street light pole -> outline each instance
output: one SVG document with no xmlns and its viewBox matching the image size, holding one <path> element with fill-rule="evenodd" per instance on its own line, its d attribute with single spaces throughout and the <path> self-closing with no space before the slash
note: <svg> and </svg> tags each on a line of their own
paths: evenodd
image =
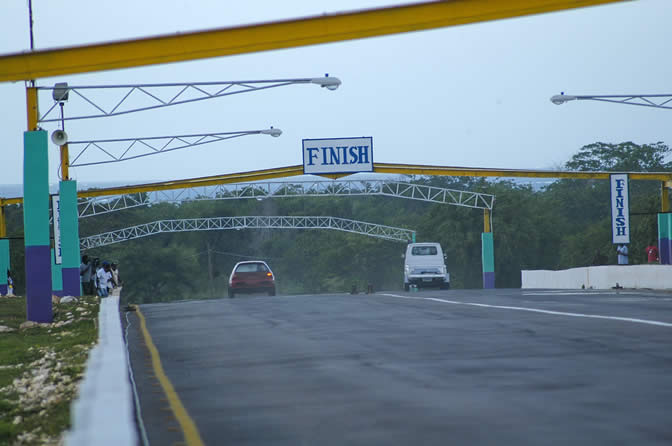
<svg viewBox="0 0 672 446">
<path fill-rule="evenodd" d="M 36 87 L 40 91 L 51 91 L 55 101 L 53 105 L 38 119 L 42 123 L 61 121 L 62 117 L 56 116 L 55 111 L 58 103 L 57 96 L 72 93 L 71 99 L 77 98 L 93 109 L 90 113 L 68 116 L 64 120 L 76 120 L 115 116 L 205 100 L 215 98 L 229 96 L 287 86 L 305 84 L 317 85 L 331 91 L 338 89 L 342 82 L 338 77 L 330 77 L 327 73 L 324 77 L 259 80 L 225 81 L 182 83 L 136 84 L 114 85 L 94 85 L 70 86 L 65 83 L 59 83 L 53 86 Z M 89 91 L 114 91 L 114 100 L 107 98 L 111 102 L 106 105 L 101 97 L 90 97 Z M 131 101 L 136 98 L 142 98 L 143 102 L 151 104 L 144 106 L 134 106 Z"/>
<path fill-rule="evenodd" d="M 672 94 L 644 94 L 622 95 L 566 95 L 564 92 L 559 95 L 555 95 L 550 98 L 550 101 L 557 105 L 561 105 L 574 100 L 590 100 L 602 102 L 607 102 L 626 105 L 640 106 L 667 109 L 672 109 Z"/>
<path fill-rule="evenodd" d="M 555 95 L 550 98 L 551 102 L 557 105 L 561 105 L 574 100 L 589 100 L 627 105 L 631 105 L 664 109 L 672 109 L 672 94 L 644 94 L 622 95 L 565 95 L 563 91 L 560 95 Z M 669 190 L 672 186 L 669 181 L 661 181 L 661 211 L 658 215 L 658 232 L 659 248 L 661 263 L 667 264 L 672 261 L 672 242 L 669 235 L 669 228 L 672 227 L 672 219 L 669 213 L 670 209 L 669 200 Z"/>
<path fill-rule="evenodd" d="M 212 133 L 145 137 L 113 139 L 82 141 L 70 141 L 67 145 L 78 146 L 85 146 L 68 165 L 71 167 L 79 167 L 118 162 L 154 155 L 197 146 L 250 135 L 269 135 L 273 137 L 279 137 L 282 133 L 282 129 L 271 127 L 267 129 Z M 92 148 L 103 154 L 107 159 L 99 161 L 85 162 L 77 161 Z M 104 146 L 109 143 L 113 144 L 128 143 L 120 156 L 114 155 L 112 150 Z M 151 150 L 149 152 L 136 154 L 132 152 L 133 147 L 139 147 Z"/>
</svg>

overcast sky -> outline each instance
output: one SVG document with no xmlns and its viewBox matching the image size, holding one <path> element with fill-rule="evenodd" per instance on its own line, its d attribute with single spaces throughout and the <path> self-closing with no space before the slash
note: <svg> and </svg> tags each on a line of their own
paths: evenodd
<svg viewBox="0 0 672 446">
<path fill-rule="evenodd" d="M 297 85 L 112 118 L 65 122 L 71 140 L 84 140 L 262 129 L 272 125 L 283 130 L 281 138 L 257 135 L 109 165 L 74 168 L 70 175 L 80 181 L 138 182 L 180 179 L 302 164 L 301 139 L 372 135 L 376 162 L 461 166 L 546 169 L 559 167 L 582 146 L 594 142 L 672 143 L 672 111 L 585 101 L 556 106 L 548 100 L 554 94 L 617 94 L 672 93 L 672 60 L 669 56 L 672 7 L 670 0 L 642 0 L 633 2 L 400 35 L 150 67 L 39 79 L 38 86 L 66 81 L 71 85 L 96 85 L 210 81 L 335 76 L 343 81 L 342 87 L 333 92 L 311 85 Z M 35 48 L 42 49 L 285 19 L 395 4 L 392 0 L 282 1 L 225 2 L 214 0 L 119 0 L 111 2 L 33 0 Z M 22 183 L 22 136 L 26 123 L 24 83 L 0 83 L 4 109 L 0 130 L 3 137 L 0 153 L 1 183 Z M 0 54 L 13 53 L 29 49 L 27 0 L 5 0 L 0 7 Z M 57 181 L 58 148 L 51 144 L 51 182 Z M 72 101 L 66 105 L 66 114 L 75 114 L 81 106 Z M 53 101 L 44 99 L 39 106 L 45 112 Z M 43 126 L 51 133 L 56 127 L 51 124 Z"/>
</svg>

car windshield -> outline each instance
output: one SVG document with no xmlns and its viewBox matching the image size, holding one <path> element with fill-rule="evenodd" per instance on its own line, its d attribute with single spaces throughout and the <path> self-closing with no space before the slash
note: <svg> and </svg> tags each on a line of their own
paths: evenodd
<svg viewBox="0 0 672 446">
<path fill-rule="evenodd" d="M 412 255 L 416 256 L 429 255 L 437 255 L 437 248 L 434 246 L 418 246 L 412 248 Z"/>
<path fill-rule="evenodd" d="M 263 272 L 267 272 L 268 270 L 264 264 L 260 263 L 248 263 L 239 265 L 236 269 L 236 273 L 242 273 Z"/>
</svg>

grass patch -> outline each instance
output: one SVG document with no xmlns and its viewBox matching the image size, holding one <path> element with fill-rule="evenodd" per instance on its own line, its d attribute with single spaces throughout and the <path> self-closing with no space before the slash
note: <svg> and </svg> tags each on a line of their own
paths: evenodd
<svg viewBox="0 0 672 446">
<path fill-rule="evenodd" d="M 26 321 L 26 300 L 22 297 L 0 298 L 0 325 L 12 328 L 13 332 L 0 333 L 0 445 L 43 444 L 56 444 L 61 435 L 70 425 L 70 404 L 76 395 L 77 384 L 83 376 L 88 353 L 97 340 L 97 318 L 99 310 L 99 298 L 88 296 L 75 303 L 53 305 L 53 323 L 30 328 L 20 329 L 20 325 Z"/>
</svg>

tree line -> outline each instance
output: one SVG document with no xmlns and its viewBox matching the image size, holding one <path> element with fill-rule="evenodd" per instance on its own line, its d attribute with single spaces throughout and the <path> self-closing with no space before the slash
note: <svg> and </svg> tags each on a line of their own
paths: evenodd
<svg viewBox="0 0 672 446">
<path fill-rule="evenodd" d="M 231 230 L 162 234 L 90 250 L 85 254 L 118 263 L 127 300 L 141 303 L 226 296 L 228 276 L 237 261 L 252 259 L 266 260 L 275 273 L 279 294 L 349 292 L 354 285 L 360 291 L 372 284 L 374 290 L 399 290 L 402 286 L 404 244 L 329 230 L 264 230 Z M 520 271 L 524 269 L 561 269 L 601 263 L 616 264 L 616 253 L 611 238 L 609 183 L 604 180 L 558 180 L 541 188 L 508 179 L 490 179 L 471 177 L 411 177 L 413 183 L 494 194 L 496 198 L 492 219 L 495 247 L 496 287 L 520 287 Z M 447 263 L 453 288 L 480 288 L 482 284 L 481 254 L 482 210 L 382 196 L 272 198 L 261 200 L 217 200 L 154 204 L 149 207 L 135 208 L 80 220 L 80 237 L 163 219 L 253 215 L 332 216 L 417 230 L 417 241 L 439 241 L 448 255 Z M 591 171 L 671 171 L 670 148 L 661 142 L 641 145 L 628 142 L 619 144 L 596 143 L 582 147 L 562 168 L 570 170 Z M 658 237 L 656 214 L 660 208 L 660 183 L 653 181 L 630 181 L 631 240 L 630 263 L 646 263 L 644 248 Z M 21 207 L 9 207 L 7 213 L 13 270 L 18 292 L 23 292 L 24 275 Z"/>
</svg>

